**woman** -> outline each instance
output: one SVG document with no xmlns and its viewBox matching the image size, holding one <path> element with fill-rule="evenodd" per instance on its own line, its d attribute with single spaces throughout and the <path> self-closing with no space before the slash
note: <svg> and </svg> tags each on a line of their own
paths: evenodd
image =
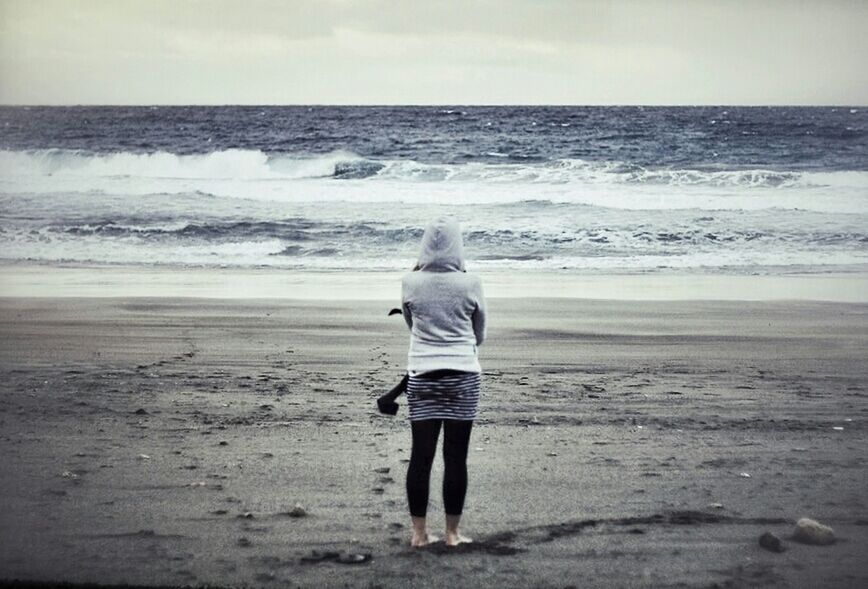
<svg viewBox="0 0 868 589">
<path fill-rule="evenodd" d="M 480 278 L 465 272 L 462 240 L 459 225 L 452 219 L 439 219 L 428 227 L 424 233 L 417 270 L 404 275 L 402 283 L 402 311 L 411 333 L 408 355 L 408 378 L 406 389 L 412 432 L 412 449 L 406 484 L 413 531 L 411 545 L 419 548 L 437 539 L 428 533 L 426 519 L 431 468 L 441 427 L 444 433 L 443 451 L 444 463 L 443 497 L 446 516 L 446 544 L 452 546 L 471 541 L 458 532 L 467 486 L 466 460 L 471 430 L 477 411 L 482 371 L 477 356 L 477 348 L 485 338 L 485 305 Z"/>
</svg>

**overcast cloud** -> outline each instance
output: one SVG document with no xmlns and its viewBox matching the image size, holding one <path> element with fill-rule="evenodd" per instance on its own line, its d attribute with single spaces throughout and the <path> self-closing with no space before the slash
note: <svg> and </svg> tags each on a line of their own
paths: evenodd
<svg viewBox="0 0 868 589">
<path fill-rule="evenodd" d="M 868 104 L 868 2 L 857 0 L 800 1 L 796 0 L 397 0 L 0 0 L 0 102 L 9 104 L 621 104 Z"/>
</svg>

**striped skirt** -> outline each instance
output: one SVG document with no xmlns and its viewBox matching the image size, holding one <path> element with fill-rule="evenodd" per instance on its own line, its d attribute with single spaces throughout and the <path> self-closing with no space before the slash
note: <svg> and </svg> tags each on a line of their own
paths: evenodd
<svg viewBox="0 0 868 589">
<path fill-rule="evenodd" d="M 409 411 L 409 419 L 412 421 L 432 419 L 474 420 L 476 417 L 481 385 L 481 374 L 473 372 L 444 371 L 415 375 L 410 375 L 407 385 L 406 392 Z"/>
</svg>

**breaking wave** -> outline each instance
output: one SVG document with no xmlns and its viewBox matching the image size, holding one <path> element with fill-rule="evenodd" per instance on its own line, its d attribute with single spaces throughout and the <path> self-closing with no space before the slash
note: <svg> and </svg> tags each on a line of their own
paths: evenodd
<svg viewBox="0 0 868 589">
<path fill-rule="evenodd" d="M 408 160 L 375 160 L 342 150 L 317 155 L 303 156 L 267 153 L 257 150 L 232 149 L 202 154 L 179 155 L 166 152 L 142 153 L 123 152 L 94 154 L 78 151 L 51 149 L 30 151 L 0 151 L 0 173 L 7 182 L 29 178 L 111 178 L 179 180 L 288 181 L 318 179 L 424 182 L 579 184 L 614 184 L 729 187 L 740 188 L 835 187 L 868 188 L 868 171 L 837 171 L 813 172 L 754 169 L 735 170 L 652 168 L 616 161 L 593 161 L 578 159 L 560 159 L 543 162 L 470 162 L 458 164 L 434 164 Z M 507 154 L 496 153 L 496 158 L 508 160 Z"/>
</svg>

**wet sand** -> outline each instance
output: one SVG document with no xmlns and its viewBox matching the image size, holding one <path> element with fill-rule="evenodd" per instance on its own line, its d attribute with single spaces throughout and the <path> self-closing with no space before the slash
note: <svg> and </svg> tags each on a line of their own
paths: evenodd
<svg viewBox="0 0 868 589">
<path fill-rule="evenodd" d="M 470 447 L 470 489 L 463 529 L 478 542 L 463 549 L 409 549 L 403 481 L 410 446 L 404 405 L 396 418 L 375 414 L 373 399 L 401 377 L 408 335 L 400 317 L 386 317 L 391 302 L 152 299 L 0 298 L 0 579 L 171 585 L 430 587 L 450 586 L 553 587 L 868 586 L 868 522 L 868 361 L 868 304 L 803 302 L 600 301 L 561 299 L 491 299 L 490 341 L 483 349 L 484 395 Z M 840 542 L 824 547 L 797 544 L 788 539 L 796 518 L 810 516 L 834 527 Z M 783 537 L 788 551 L 777 554 L 760 549 L 756 539 L 767 529 Z M 432 479 L 431 520 L 440 525 L 439 460 Z M 352 555 L 371 555 L 369 560 L 351 565 Z"/>
<path fill-rule="evenodd" d="M 395 299 L 404 271 L 293 270 L 272 268 L 202 267 L 143 266 L 101 265 L 69 263 L 0 262 L 0 296 L 14 298 L 43 297 L 157 297 L 208 298 L 255 300 L 263 299 L 336 301 L 350 298 L 378 301 Z M 789 268 L 766 274 L 727 274 L 700 272 L 594 272 L 493 269 L 477 272 L 483 280 L 487 297 L 514 298 L 554 298 L 644 301 L 707 300 L 752 301 L 789 300 L 868 303 L 868 265 L 843 269 L 837 273 L 819 273 L 810 269 Z"/>
</svg>

